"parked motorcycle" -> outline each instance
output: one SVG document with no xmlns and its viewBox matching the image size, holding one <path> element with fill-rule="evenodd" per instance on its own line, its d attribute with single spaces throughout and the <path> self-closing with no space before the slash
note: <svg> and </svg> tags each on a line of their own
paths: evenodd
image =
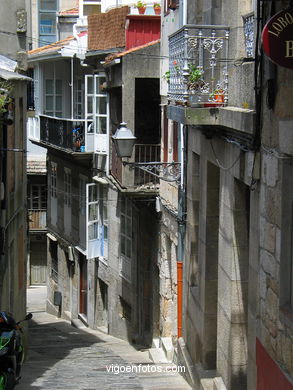
<svg viewBox="0 0 293 390">
<path fill-rule="evenodd" d="M 22 334 L 23 332 L 20 323 L 30 320 L 32 317 L 31 313 L 27 314 L 25 318 L 21 321 L 17 322 L 14 319 L 9 313 L 0 310 L 0 390 L 12 390 L 18 382 L 20 378 L 21 364 L 22 366 L 24 355 L 23 351 Z"/>
</svg>

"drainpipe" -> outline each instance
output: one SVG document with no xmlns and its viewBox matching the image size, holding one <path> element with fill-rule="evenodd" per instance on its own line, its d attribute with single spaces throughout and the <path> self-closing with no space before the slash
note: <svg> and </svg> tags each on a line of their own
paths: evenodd
<svg viewBox="0 0 293 390">
<path fill-rule="evenodd" d="M 74 119 L 74 93 L 73 89 L 74 79 L 74 59 L 72 56 L 71 61 L 71 85 L 70 83 L 71 89 L 71 119 Z"/>
<path fill-rule="evenodd" d="M 183 17 L 182 22 L 183 20 L 183 26 L 187 24 L 187 0 L 182 0 L 183 2 L 182 13 L 183 11 Z"/>
<path fill-rule="evenodd" d="M 185 176 L 184 178 L 185 173 L 184 169 L 185 165 L 185 144 L 186 140 L 184 136 L 184 125 L 180 123 L 180 134 L 181 146 L 180 150 L 181 172 L 181 177 L 178 196 L 178 236 L 177 259 L 177 334 L 178 338 L 182 336 L 182 329 L 183 307 L 183 268 L 184 250 L 185 228 Z"/>
</svg>

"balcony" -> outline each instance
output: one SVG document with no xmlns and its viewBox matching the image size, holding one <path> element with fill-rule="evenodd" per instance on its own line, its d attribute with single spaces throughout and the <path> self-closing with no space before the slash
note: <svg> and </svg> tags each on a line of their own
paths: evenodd
<svg viewBox="0 0 293 390">
<path fill-rule="evenodd" d="M 44 210 L 30 209 L 29 211 L 28 209 L 29 226 L 29 230 L 32 231 L 39 231 L 46 230 L 46 210 Z"/>
<path fill-rule="evenodd" d="M 136 191 L 136 192 L 140 190 L 144 191 L 149 190 L 152 192 L 156 191 L 159 184 L 159 178 L 149 173 L 138 168 L 130 169 L 126 166 L 123 166 L 123 162 L 117 155 L 115 148 L 113 144 L 112 151 L 112 158 L 111 173 L 120 184 L 122 187 L 126 187 L 131 191 Z M 134 152 L 134 162 L 159 162 L 161 149 L 160 148 L 160 144 L 136 144 Z"/>
<path fill-rule="evenodd" d="M 168 83 L 168 95 L 170 100 L 173 104 L 194 107 L 211 107 L 226 106 L 228 102 L 228 58 L 229 28 L 224 26 L 208 26 L 186 25 L 169 37 L 169 68 L 164 77 Z"/>
<path fill-rule="evenodd" d="M 85 120 L 77 120 L 61 119 L 40 115 L 39 119 L 40 129 L 40 141 L 54 145 L 59 148 L 65 149 L 69 150 L 73 152 L 80 152 L 85 151 L 85 139 L 84 135 L 85 125 Z"/>
<path fill-rule="evenodd" d="M 62 149 L 71 153 L 88 153 L 97 152 L 101 154 L 107 154 L 108 142 L 108 138 L 107 134 L 98 134 L 94 132 L 93 119 L 86 120 L 82 119 L 71 119 L 51 117 L 46 115 L 38 115 L 40 117 L 28 118 L 28 135 L 31 140 L 40 143 L 45 146 L 49 144 L 57 148 Z"/>
</svg>

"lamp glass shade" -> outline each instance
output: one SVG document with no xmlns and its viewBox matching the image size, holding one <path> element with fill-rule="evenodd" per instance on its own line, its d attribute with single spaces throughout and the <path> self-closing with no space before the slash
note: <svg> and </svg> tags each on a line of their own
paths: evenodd
<svg viewBox="0 0 293 390">
<path fill-rule="evenodd" d="M 133 134 L 131 130 L 127 128 L 126 123 L 122 122 L 116 132 L 112 137 L 117 153 L 120 158 L 127 157 L 131 157 L 134 144 L 135 144 L 136 138 Z"/>
</svg>

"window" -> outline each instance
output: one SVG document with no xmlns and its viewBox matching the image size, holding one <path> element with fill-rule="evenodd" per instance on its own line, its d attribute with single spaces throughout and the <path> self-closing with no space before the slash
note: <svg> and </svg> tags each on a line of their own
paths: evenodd
<svg viewBox="0 0 293 390">
<path fill-rule="evenodd" d="M 178 162 L 178 139 L 179 134 L 178 129 L 178 123 L 174 121 L 173 124 L 173 161 Z"/>
<path fill-rule="evenodd" d="M 43 46 L 50 43 L 57 41 L 56 15 L 57 11 L 57 0 L 40 0 L 39 3 L 39 46 Z"/>
<path fill-rule="evenodd" d="M 87 179 L 85 176 L 81 175 L 80 174 L 79 181 L 79 211 L 81 216 L 85 216 L 86 212 L 86 185 Z"/>
<path fill-rule="evenodd" d="M 108 192 L 106 187 L 104 186 L 100 186 L 100 212 L 101 234 L 101 256 L 106 257 L 107 259 L 108 255 L 108 201 Z"/>
<path fill-rule="evenodd" d="M 62 117 L 62 80 L 54 79 L 46 79 L 45 84 L 45 114 L 51 116 Z"/>
<path fill-rule="evenodd" d="M 69 207 L 71 207 L 72 195 L 71 174 L 71 170 L 67 168 L 65 168 L 64 171 L 64 204 Z"/>
<path fill-rule="evenodd" d="M 83 14 L 86 15 L 95 14 L 100 13 L 101 9 L 101 0 L 83 0 Z"/>
<path fill-rule="evenodd" d="M 38 184 L 34 185 L 31 185 L 30 189 L 29 200 L 29 208 L 35 210 L 46 210 L 47 206 L 47 189 L 45 184 Z"/>
<path fill-rule="evenodd" d="M 49 249 L 51 257 L 51 277 L 57 284 L 58 280 L 58 251 L 57 242 L 52 240 L 50 240 Z"/>
<path fill-rule="evenodd" d="M 120 231 L 120 275 L 125 279 L 130 282 L 132 277 L 132 228 L 133 230 L 132 221 L 132 205 L 131 201 L 127 198 L 123 197 L 121 201 Z"/>
<path fill-rule="evenodd" d="M 51 197 L 56 198 L 57 198 L 57 164 L 53 162 L 51 162 L 50 180 L 50 189 Z"/>
<path fill-rule="evenodd" d="M 74 114 L 75 118 L 82 118 L 84 115 L 83 110 L 84 104 L 83 100 L 84 94 L 84 85 L 80 79 L 76 79 L 74 83 Z"/>
</svg>

